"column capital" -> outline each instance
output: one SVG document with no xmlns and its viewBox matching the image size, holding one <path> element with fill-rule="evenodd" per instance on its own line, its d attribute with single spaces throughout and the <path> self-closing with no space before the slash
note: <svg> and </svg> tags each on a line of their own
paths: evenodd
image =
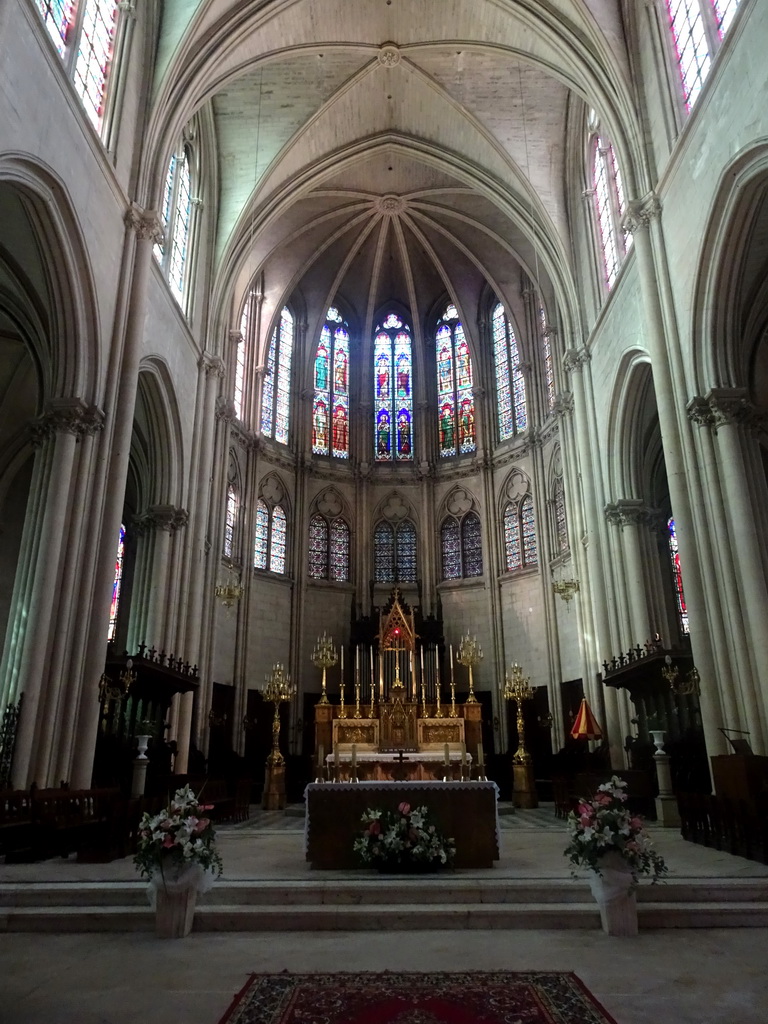
<svg viewBox="0 0 768 1024">
<path fill-rule="evenodd" d="M 231 398 L 223 395 L 218 395 L 216 401 L 215 413 L 216 419 L 231 422 L 236 419 L 235 408 L 234 403 Z"/>
<path fill-rule="evenodd" d="M 623 530 L 624 526 L 646 524 L 650 522 L 654 514 L 654 510 L 650 509 L 641 499 L 620 499 L 613 503 L 607 504 L 604 509 L 604 514 L 607 521 Z"/>
<path fill-rule="evenodd" d="M 729 388 L 720 387 L 711 389 L 705 397 L 695 396 L 687 405 L 687 415 L 691 421 L 701 426 L 708 426 L 716 433 L 719 428 L 729 425 L 742 426 L 753 432 L 764 428 L 766 424 L 766 417 L 756 409 L 750 398 L 746 388 Z"/>
<path fill-rule="evenodd" d="M 214 377 L 223 378 L 225 374 L 225 369 L 224 364 L 220 357 L 214 355 L 208 352 L 204 352 L 198 361 L 198 366 L 205 374 L 207 378 Z"/>
<path fill-rule="evenodd" d="M 57 433 L 68 433 L 74 435 L 78 440 L 83 436 L 92 435 L 102 430 L 104 426 L 104 412 L 97 407 L 89 405 L 80 398 L 54 398 L 48 402 L 44 413 L 30 424 L 33 445 L 39 446 L 48 438 Z"/>
<path fill-rule="evenodd" d="M 189 519 L 189 514 L 187 510 L 173 505 L 155 505 L 149 507 L 145 512 L 134 517 L 133 524 L 139 533 L 149 532 L 155 530 L 160 530 L 171 533 L 186 526 Z"/>
<path fill-rule="evenodd" d="M 571 373 L 581 371 L 583 367 L 591 358 L 589 351 L 584 347 L 578 349 L 572 348 L 567 351 L 563 358 L 563 366 L 566 372 Z"/>
<path fill-rule="evenodd" d="M 156 211 L 144 209 L 132 201 L 124 215 L 124 221 L 127 227 L 135 232 L 138 240 L 149 240 L 154 244 L 163 245 L 165 240 L 164 226 Z"/>
<path fill-rule="evenodd" d="M 658 196 L 654 191 L 639 199 L 631 201 L 628 205 L 627 211 L 622 220 L 622 227 L 634 234 L 641 228 L 648 228 L 653 219 L 660 214 L 662 206 Z"/>
<path fill-rule="evenodd" d="M 243 342 L 244 338 L 242 331 L 233 329 L 229 331 L 229 338 L 230 344 L 235 345 L 235 346 Z"/>
<path fill-rule="evenodd" d="M 569 391 L 561 391 L 556 395 L 554 405 L 552 411 L 555 416 L 563 416 L 573 411 L 573 394 Z"/>
</svg>

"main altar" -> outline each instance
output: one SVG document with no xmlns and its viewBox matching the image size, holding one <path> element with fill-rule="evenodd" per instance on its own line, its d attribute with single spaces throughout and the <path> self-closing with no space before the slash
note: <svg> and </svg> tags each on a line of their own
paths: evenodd
<svg viewBox="0 0 768 1024">
<path fill-rule="evenodd" d="M 485 769 L 482 742 L 482 707 L 474 695 L 472 683 L 472 661 L 461 661 L 469 667 L 469 697 L 463 704 L 456 703 L 453 648 L 450 648 L 450 673 L 446 684 L 441 683 L 437 643 L 430 644 L 417 635 L 413 613 L 396 588 L 386 606 L 381 610 L 375 642 L 362 650 L 356 646 L 352 667 L 353 675 L 350 699 L 344 699 L 349 693 L 342 668 L 339 703 L 330 703 L 324 690 L 315 708 L 315 757 L 317 781 L 437 781 L 485 779 Z"/>
</svg>

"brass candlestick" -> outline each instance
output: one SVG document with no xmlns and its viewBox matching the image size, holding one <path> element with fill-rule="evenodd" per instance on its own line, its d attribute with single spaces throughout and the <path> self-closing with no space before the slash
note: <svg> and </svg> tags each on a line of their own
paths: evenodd
<svg viewBox="0 0 768 1024">
<path fill-rule="evenodd" d="M 468 634 L 462 638 L 459 648 L 458 657 L 458 662 L 468 668 L 469 678 L 469 694 L 467 699 L 467 703 L 477 703 L 473 686 L 473 666 L 477 665 L 483 659 L 483 654 L 479 643 L 476 636 L 472 637 Z"/>
<path fill-rule="evenodd" d="M 272 749 L 266 763 L 271 766 L 284 765 L 284 759 L 279 748 L 280 720 L 279 709 L 281 703 L 292 699 L 296 692 L 296 686 L 291 681 L 282 664 L 278 663 L 273 666 L 272 674 L 265 677 L 265 684 L 261 689 L 261 693 L 264 700 L 274 703 L 274 714 L 272 728 Z"/>
<path fill-rule="evenodd" d="M 333 644 L 333 638 L 324 631 L 322 637 L 318 637 L 312 653 L 311 659 L 315 667 L 322 669 L 321 697 L 318 703 L 327 705 L 329 702 L 327 695 L 326 682 L 326 677 L 327 669 L 338 663 L 338 654 Z"/>
<path fill-rule="evenodd" d="M 360 704 L 361 700 L 361 689 L 359 681 L 355 685 L 355 709 L 353 717 L 356 719 L 360 719 L 362 717 Z"/>
<path fill-rule="evenodd" d="M 347 717 L 346 706 L 345 707 L 344 695 L 345 685 L 342 679 L 340 683 L 340 699 L 339 718 L 344 719 Z"/>
<path fill-rule="evenodd" d="M 369 718 L 372 719 L 374 718 L 375 708 L 375 703 L 374 705 L 375 697 L 373 681 L 372 679 L 371 683 L 370 704 L 369 714 Z"/>
<path fill-rule="evenodd" d="M 530 764 L 532 760 L 531 756 L 525 748 L 525 742 L 523 712 L 523 701 L 534 698 L 534 691 L 529 685 L 530 680 L 523 677 L 521 667 L 515 663 L 512 668 L 512 679 L 508 674 L 505 678 L 505 687 L 503 693 L 505 699 L 516 701 L 517 709 L 517 718 L 516 722 L 518 737 L 518 748 L 512 760 L 517 764 Z"/>
</svg>

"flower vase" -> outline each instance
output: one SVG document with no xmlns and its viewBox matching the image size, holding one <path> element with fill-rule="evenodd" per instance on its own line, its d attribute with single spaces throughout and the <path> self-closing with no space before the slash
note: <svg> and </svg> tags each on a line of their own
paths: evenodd
<svg viewBox="0 0 768 1024">
<path fill-rule="evenodd" d="M 638 935 L 638 919 L 633 877 L 631 868 L 619 853 L 608 852 L 599 861 L 600 873 L 594 870 L 590 871 L 589 883 L 593 895 L 599 906 L 602 928 L 607 935 L 627 937 Z"/>
<path fill-rule="evenodd" d="M 174 939 L 186 937 L 192 930 L 197 897 L 197 889 L 193 887 L 176 891 L 167 890 L 161 885 L 157 890 L 156 896 L 155 927 L 157 937 Z"/>
</svg>

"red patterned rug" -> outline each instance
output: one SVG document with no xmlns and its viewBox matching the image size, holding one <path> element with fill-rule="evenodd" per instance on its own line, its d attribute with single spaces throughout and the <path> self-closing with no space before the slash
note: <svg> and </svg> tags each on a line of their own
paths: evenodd
<svg viewBox="0 0 768 1024">
<path fill-rule="evenodd" d="M 391 973 L 276 975 L 253 975 L 235 1000 L 219 1024 L 617 1024 L 572 972 L 471 972 L 467 973 L 406 974 Z"/>
</svg>

